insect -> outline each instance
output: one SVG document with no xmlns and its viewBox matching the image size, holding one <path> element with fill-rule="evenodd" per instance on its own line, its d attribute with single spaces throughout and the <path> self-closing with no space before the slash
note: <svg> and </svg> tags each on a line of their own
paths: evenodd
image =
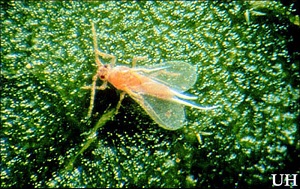
<svg viewBox="0 0 300 189">
<path fill-rule="evenodd" d="M 90 106 L 88 112 L 88 119 L 91 115 L 94 103 L 95 94 L 95 90 L 102 90 L 106 89 L 109 83 L 122 92 L 120 94 L 120 99 L 116 107 L 116 113 L 117 113 L 126 94 L 136 101 L 159 126 L 169 130 L 175 130 L 181 128 L 185 122 L 185 114 L 184 107 L 187 106 L 203 110 L 210 110 L 219 106 L 205 107 L 201 107 L 188 100 L 196 100 L 197 97 L 181 93 L 192 87 L 196 81 L 197 77 L 196 72 L 196 67 L 180 61 L 175 61 L 144 67 L 135 67 L 137 62 L 137 61 L 146 60 L 147 56 L 139 57 L 134 57 L 132 61 L 132 68 L 124 66 L 115 66 L 116 62 L 116 58 L 114 55 L 103 53 L 98 50 L 97 39 L 94 23 L 92 23 L 93 42 L 95 55 L 95 61 L 97 65 L 97 71 L 93 78 L 92 86 L 86 86 L 82 89 L 91 89 Z M 110 59 L 110 64 L 102 64 L 99 58 L 99 56 L 105 59 Z M 96 86 L 96 82 L 98 78 L 103 81 L 102 86 Z"/>
</svg>

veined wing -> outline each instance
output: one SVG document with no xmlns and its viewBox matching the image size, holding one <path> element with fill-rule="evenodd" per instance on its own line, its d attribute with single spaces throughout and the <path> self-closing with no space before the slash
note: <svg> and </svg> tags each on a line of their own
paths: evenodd
<svg viewBox="0 0 300 189">
<path fill-rule="evenodd" d="M 146 112 L 158 125 L 165 129 L 170 130 L 175 130 L 180 128 L 184 126 L 185 120 L 185 116 L 184 105 L 180 104 L 171 101 L 160 99 L 152 96 L 146 95 L 134 94 L 134 95 L 130 95 Z"/>
<path fill-rule="evenodd" d="M 196 81 L 197 80 L 196 67 L 184 62 L 178 61 L 171 61 L 165 63 L 148 66 L 145 69 L 150 71 L 145 72 L 143 71 L 139 72 L 150 78 L 166 85 L 173 89 L 174 89 L 179 92 L 182 92 L 192 88 Z"/>
</svg>

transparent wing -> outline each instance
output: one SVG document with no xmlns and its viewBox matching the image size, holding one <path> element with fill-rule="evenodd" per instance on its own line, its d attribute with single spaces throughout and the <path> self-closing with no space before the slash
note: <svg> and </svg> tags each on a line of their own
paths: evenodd
<svg viewBox="0 0 300 189">
<path fill-rule="evenodd" d="M 152 79 L 164 84 L 177 91 L 182 92 L 187 90 L 191 88 L 195 83 L 197 79 L 196 68 L 196 66 L 193 66 L 187 63 L 179 61 L 170 61 L 172 62 L 167 62 L 165 63 L 148 66 L 145 68 L 144 66 L 145 71 L 140 71 L 140 74 L 142 74 Z"/>
<path fill-rule="evenodd" d="M 170 101 L 159 99 L 158 98 L 147 95 L 141 95 L 137 94 L 131 95 L 129 94 L 146 112 L 158 125 L 165 129 L 171 130 L 175 130 L 180 128 L 184 126 L 185 120 L 185 116 L 184 105 L 180 104 Z"/>
</svg>

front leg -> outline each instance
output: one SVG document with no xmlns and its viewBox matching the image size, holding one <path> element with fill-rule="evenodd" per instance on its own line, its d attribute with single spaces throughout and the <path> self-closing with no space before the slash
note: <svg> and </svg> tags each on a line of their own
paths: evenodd
<svg viewBox="0 0 300 189">
<path fill-rule="evenodd" d="M 98 75 L 96 73 L 93 77 L 93 81 L 92 86 L 85 86 L 81 88 L 84 89 L 91 89 L 90 105 L 89 108 L 87 116 L 87 118 L 90 118 L 91 116 L 94 104 L 95 96 L 95 92 L 96 88 L 98 90 L 103 90 L 107 88 L 107 81 L 104 81 L 102 85 L 100 86 L 96 86 L 96 83 Z"/>
<path fill-rule="evenodd" d="M 99 51 L 98 49 L 97 38 L 95 26 L 93 22 L 92 23 L 92 29 L 93 37 L 93 41 L 95 56 L 95 60 L 97 64 L 98 68 L 103 65 L 100 60 L 98 56 L 102 56 L 100 57 L 107 59 L 105 58 L 109 58 L 112 60 L 110 61 L 112 66 L 114 66 L 116 62 L 116 57 L 113 55 L 107 54 Z"/>
<path fill-rule="evenodd" d="M 110 63 L 112 66 L 113 68 L 115 66 L 116 62 L 116 56 L 102 52 L 101 52 L 97 49 L 96 48 L 95 53 L 105 59 L 111 59 L 110 62 Z"/>
</svg>

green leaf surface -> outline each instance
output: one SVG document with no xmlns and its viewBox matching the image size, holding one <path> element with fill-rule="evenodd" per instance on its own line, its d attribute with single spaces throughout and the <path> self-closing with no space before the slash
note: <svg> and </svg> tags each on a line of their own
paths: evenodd
<svg viewBox="0 0 300 189">
<path fill-rule="evenodd" d="M 291 22 L 294 12 L 292 8 L 273 1 L 220 3 L 205 1 L 130 1 L 126 2 L 112 1 L 46 1 L 42 2 L 20 1 L 8 1 L 1 6 L 1 175 L 1 187 L 182 187 L 227 188 L 241 187 L 272 186 L 271 174 L 282 173 L 299 174 L 299 170 L 292 166 L 299 157 L 299 51 L 293 46 L 294 36 L 288 31 L 299 31 L 299 26 Z M 103 91 L 97 91 L 93 115 L 90 120 L 85 120 L 88 110 L 91 92 L 80 88 L 92 84 L 92 76 L 96 73 L 91 26 L 92 21 L 96 26 L 99 50 L 116 56 L 118 65 L 130 65 L 134 56 L 149 56 L 149 61 L 137 62 L 142 65 L 149 65 L 172 61 L 183 61 L 198 67 L 198 78 L 195 85 L 188 92 L 199 97 L 196 102 L 202 106 L 221 105 L 217 109 L 205 111 L 186 108 L 187 124 L 181 129 L 172 132 L 159 127 L 142 109 L 138 104 L 127 96 L 124 100 L 118 115 L 110 115 L 119 100 L 119 92 L 112 87 Z"/>
</svg>

